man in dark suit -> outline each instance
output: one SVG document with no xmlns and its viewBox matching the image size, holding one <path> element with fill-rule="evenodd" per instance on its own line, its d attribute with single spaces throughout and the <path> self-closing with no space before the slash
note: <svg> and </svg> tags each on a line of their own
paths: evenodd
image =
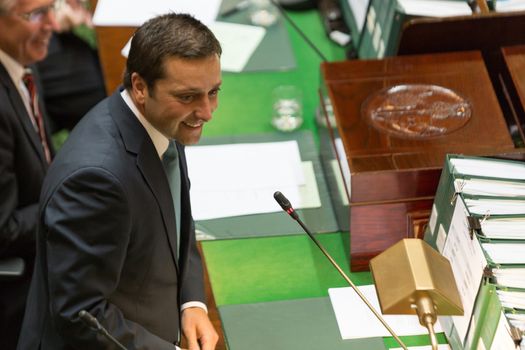
<svg viewBox="0 0 525 350">
<path fill-rule="evenodd" d="M 207 27 L 189 15 L 169 14 L 152 19 L 139 28 L 133 37 L 124 79 L 125 90 L 116 92 L 99 104 L 81 120 L 53 162 L 43 185 L 36 264 L 18 349 L 23 350 L 99 349 L 111 347 L 107 341 L 81 322 L 78 315 L 81 310 L 87 310 L 119 341 L 128 349 L 175 349 L 181 331 L 190 349 L 210 350 L 215 348 L 218 337 L 206 313 L 201 259 L 196 247 L 194 225 L 191 213 L 184 145 L 198 142 L 204 124 L 210 120 L 218 102 L 218 92 L 221 84 L 220 61 L 221 48 L 217 40 Z"/>
<path fill-rule="evenodd" d="M 23 317 L 26 297 L 31 279 L 36 245 L 35 243 L 38 219 L 38 200 L 44 177 L 53 153 L 45 112 L 34 87 L 34 83 L 38 83 L 38 79 L 26 74 L 30 65 L 44 58 L 47 53 L 47 47 L 52 31 L 56 26 L 52 11 L 53 0 L 0 0 L 0 271 L 9 261 L 22 258 L 25 263 L 24 275 L 8 278 L 0 272 L 0 348 L 4 350 L 15 350 Z"/>
</svg>

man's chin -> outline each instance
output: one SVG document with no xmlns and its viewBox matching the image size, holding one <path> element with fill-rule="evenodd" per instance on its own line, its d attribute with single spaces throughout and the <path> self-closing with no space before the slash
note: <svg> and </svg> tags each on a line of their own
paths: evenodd
<svg viewBox="0 0 525 350">
<path fill-rule="evenodd" d="M 32 64 L 44 60 L 46 57 L 48 52 L 47 48 L 44 50 L 35 50 L 29 54 L 25 61 L 25 65 Z"/>
</svg>

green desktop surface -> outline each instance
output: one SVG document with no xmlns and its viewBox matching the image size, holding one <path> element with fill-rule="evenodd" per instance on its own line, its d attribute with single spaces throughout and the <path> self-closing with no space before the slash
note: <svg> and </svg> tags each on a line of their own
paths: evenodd
<svg viewBox="0 0 525 350">
<path fill-rule="evenodd" d="M 363 339 L 341 340 L 336 320 L 331 308 L 330 298 L 312 298 L 307 299 L 290 300 L 262 303 L 221 306 L 219 310 L 226 333 L 233 335 L 228 338 L 228 347 L 232 350 L 240 349 L 261 350 L 271 349 L 276 350 L 287 350 L 291 349 L 314 350 L 326 349 L 335 350 L 385 350 L 385 345 L 381 337 Z M 246 314 L 255 315 L 255 317 L 245 318 Z"/>
<path fill-rule="evenodd" d="M 293 29 L 290 25 L 286 23 L 291 46 L 295 55 L 296 68 L 282 71 L 264 71 L 237 73 L 224 72 L 222 77 L 223 81 L 219 98 L 219 106 L 212 121 L 205 127 L 204 136 L 247 134 L 266 132 L 276 132 L 270 123 L 272 113 L 271 98 L 272 91 L 276 86 L 292 84 L 298 86 L 302 89 L 303 97 L 303 108 L 304 122 L 301 129 L 315 131 L 315 111 L 319 104 L 317 89 L 320 81 L 320 67 L 321 60 L 316 54 Z M 331 61 L 344 59 L 344 50 L 331 43 L 327 38 L 322 27 L 318 13 L 313 11 L 289 14 L 295 22 Z M 277 50 L 274 55 L 280 55 Z"/>
<path fill-rule="evenodd" d="M 256 349 L 254 342 L 261 348 L 278 349 L 277 342 L 289 349 L 310 349 L 301 345 L 316 337 L 314 324 L 307 318 L 308 310 L 318 310 L 321 306 L 324 317 L 329 317 L 327 288 L 347 286 L 345 282 L 313 244 L 306 235 L 288 235 L 284 228 L 281 236 L 241 238 L 201 241 L 215 300 L 221 315 L 226 340 L 232 350 L 243 349 Z M 303 93 L 304 122 L 300 130 L 312 130 L 315 143 L 319 140 L 315 120 L 315 111 L 319 104 L 318 89 L 320 81 L 320 67 L 321 60 L 288 23 L 285 23 L 295 61 L 295 69 L 268 71 L 254 71 L 239 73 L 224 73 L 218 108 L 213 119 L 205 128 L 204 137 L 246 136 L 264 133 L 276 133 L 271 124 L 271 93 L 275 86 L 293 84 L 299 86 Z M 327 39 L 318 12 L 313 10 L 304 12 L 288 12 L 292 19 L 316 45 L 330 61 L 344 60 L 344 50 Z M 318 238 L 345 271 L 349 273 L 349 232 L 319 233 Z M 398 346 L 393 338 L 365 339 L 362 347 L 340 347 L 314 347 L 318 349 L 344 349 L 348 348 L 379 349 Z M 294 321 L 283 314 L 283 318 L 275 317 L 274 310 L 279 306 L 285 310 L 297 310 L 306 305 L 305 314 Z M 372 283 L 371 274 L 366 273 L 350 273 L 350 277 L 358 285 Z M 282 328 L 291 322 L 296 322 L 291 329 L 303 332 L 301 342 L 295 342 L 293 334 L 289 337 Z M 403 337 L 407 345 L 429 345 L 427 336 Z M 323 333 L 328 326 L 330 335 L 340 334 L 334 322 L 322 326 Z M 271 229 L 279 228 L 278 221 L 270 220 L 262 224 L 276 226 Z M 255 329 L 249 325 L 269 325 L 265 330 Z M 278 331 L 283 337 L 274 339 L 269 335 Z M 271 325 L 275 322 L 281 325 L 278 329 Z"/>
</svg>

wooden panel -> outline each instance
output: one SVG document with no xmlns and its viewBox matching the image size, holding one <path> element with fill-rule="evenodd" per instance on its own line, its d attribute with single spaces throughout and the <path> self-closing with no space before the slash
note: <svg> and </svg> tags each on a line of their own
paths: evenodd
<svg viewBox="0 0 525 350">
<path fill-rule="evenodd" d="M 521 135 L 525 141 L 525 45 L 506 47 L 502 48 L 502 52 L 507 71 L 503 72 L 508 74 L 508 80 L 505 73 L 503 76 L 504 82 L 507 83 L 506 88 L 507 95 L 510 101 L 513 106 L 514 114 L 516 117 L 516 124 L 520 129 Z"/>
<path fill-rule="evenodd" d="M 334 111 L 338 134 L 343 143 L 350 172 L 350 199 L 351 267 L 353 271 L 368 270 L 368 260 L 407 235 L 409 231 L 407 224 L 410 220 L 409 214 L 413 212 L 424 212 L 430 210 L 446 153 L 459 153 L 473 155 L 493 155 L 513 151 L 514 146 L 480 52 L 470 51 L 453 53 L 392 57 L 381 60 L 352 61 L 323 63 L 321 68 L 326 90 Z M 470 120 L 460 128 L 441 136 L 424 139 L 402 137 L 376 129 L 362 116 L 361 109 L 369 97 L 382 89 L 403 84 L 426 84 L 437 85 L 452 90 L 471 104 L 472 114 Z"/>
<path fill-rule="evenodd" d="M 122 49 L 133 34 L 136 28 L 130 27 L 97 27 L 95 28 L 97 36 L 99 56 L 104 76 L 106 89 L 109 96 L 116 88 L 122 84 L 122 79 L 125 67 L 126 59 L 120 53 Z"/>
<path fill-rule="evenodd" d="M 406 225 L 410 218 L 410 213 L 415 212 L 430 211 L 433 201 L 433 197 L 411 201 L 370 205 L 363 205 L 351 206 L 350 233 L 351 271 L 367 271 L 369 268 L 369 260 L 397 242 L 404 238 L 408 238 L 411 232 Z"/>
<path fill-rule="evenodd" d="M 323 64 L 322 69 L 324 81 L 334 110 L 338 131 L 343 142 L 352 177 L 351 202 L 386 201 L 412 197 L 433 195 L 446 153 L 465 153 L 478 155 L 499 153 L 503 150 L 513 149 L 513 145 L 482 59 L 479 52 L 462 52 L 459 53 L 395 57 L 382 60 L 350 61 Z M 407 83 L 439 85 L 453 90 L 470 102 L 472 107 L 472 116 L 469 122 L 461 128 L 444 136 L 420 140 L 401 138 L 378 130 L 365 121 L 361 114 L 362 103 L 372 94 L 386 87 Z"/>
</svg>

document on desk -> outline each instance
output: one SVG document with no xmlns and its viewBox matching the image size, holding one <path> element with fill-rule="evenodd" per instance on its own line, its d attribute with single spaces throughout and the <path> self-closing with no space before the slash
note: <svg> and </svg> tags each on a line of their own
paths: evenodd
<svg viewBox="0 0 525 350">
<path fill-rule="evenodd" d="M 463 306 L 464 312 L 464 316 L 452 316 L 451 319 L 462 342 L 465 339 L 468 329 L 476 298 L 482 278 L 484 269 L 487 263 L 480 245 L 476 237 L 470 238 L 468 221 L 467 216 L 469 215 L 464 203 L 461 198 L 457 198 L 450 227 L 442 253 L 450 262 Z M 446 329 L 448 323 L 444 321 L 443 325 Z"/>
<path fill-rule="evenodd" d="M 332 288 L 328 289 L 330 298 L 335 314 L 342 339 L 351 339 L 375 337 L 388 336 L 392 336 L 351 287 L 345 287 L 343 288 Z M 428 332 L 426 328 L 420 325 L 417 315 L 383 315 L 384 319 L 397 335 L 401 336 L 412 335 L 427 334 Z M 367 285 L 358 287 L 375 309 L 381 314 L 381 310 L 374 285 Z M 435 325 L 435 332 L 441 332 L 442 330 L 439 321 Z"/>
<path fill-rule="evenodd" d="M 407 14 L 412 15 L 434 17 L 463 16 L 471 15 L 472 11 L 466 2 L 435 0 L 398 0 L 399 5 Z"/>
<path fill-rule="evenodd" d="M 222 48 L 221 63 L 221 68 L 223 71 L 238 72 L 242 71 L 266 34 L 265 28 L 259 26 L 222 22 L 213 22 L 209 27 L 220 42 Z"/>
<path fill-rule="evenodd" d="M 312 162 L 301 162 L 297 141 L 285 141 L 283 142 L 252 143 L 206 146 L 194 146 L 186 148 L 189 175 L 191 182 L 191 201 L 194 220 L 202 220 L 254 214 L 277 212 L 282 210 L 273 198 L 273 193 L 278 190 L 285 195 L 296 209 L 317 208 L 321 206 L 320 199 L 314 172 Z"/>
<path fill-rule="evenodd" d="M 151 18 L 161 14 L 165 14 L 170 12 L 183 13 L 189 13 L 207 25 L 215 21 L 219 11 L 221 0 L 208 0 L 204 1 L 186 0 L 167 1 L 163 0 L 134 1 L 122 0 L 98 0 L 97 6 L 93 18 L 93 23 L 97 26 L 125 26 L 138 27 Z"/>
</svg>

